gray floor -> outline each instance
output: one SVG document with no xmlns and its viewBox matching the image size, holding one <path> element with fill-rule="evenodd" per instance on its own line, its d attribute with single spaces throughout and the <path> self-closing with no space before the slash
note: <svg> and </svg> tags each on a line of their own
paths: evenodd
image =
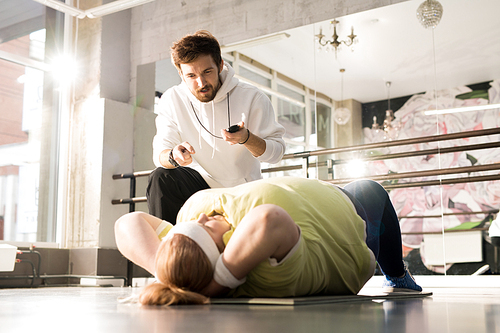
<svg viewBox="0 0 500 333">
<path fill-rule="evenodd" d="M 463 277 L 423 277 L 415 277 L 426 291 L 432 291 L 434 296 L 421 299 L 410 299 L 406 300 L 293 306 L 264 306 L 232 305 L 190 306 L 164 308 L 153 308 L 141 307 L 136 304 L 121 304 L 117 299 L 139 293 L 140 288 L 103 287 L 76 287 L 17 289 L 0 289 L 0 332 L 111 332 L 228 332 L 232 333 L 247 332 L 475 332 L 500 332 L 500 278 L 495 276 Z M 380 292 L 379 286 L 381 281 L 375 276 L 361 292 L 367 294 Z"/>
</svg>

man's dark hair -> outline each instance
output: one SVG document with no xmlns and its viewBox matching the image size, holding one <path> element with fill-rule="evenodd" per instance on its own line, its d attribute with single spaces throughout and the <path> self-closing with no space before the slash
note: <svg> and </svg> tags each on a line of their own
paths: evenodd
<svg viewBox="0 0 500 333">
<path fill-rule="evenodd" d="M 191 35 L 187 35 L 172 45 L 171 50 L 171 57 L 172 63 L 176 66 L 179 71 L 181 71 L 180 64 L 185 64 L 193 62 L 201 55 L 210 55 L 216 64 L 220 72 L 222 60 L 220 46 L 216 38 L 209 32 L 205 30 L 200 30 Z"/>
</svg>

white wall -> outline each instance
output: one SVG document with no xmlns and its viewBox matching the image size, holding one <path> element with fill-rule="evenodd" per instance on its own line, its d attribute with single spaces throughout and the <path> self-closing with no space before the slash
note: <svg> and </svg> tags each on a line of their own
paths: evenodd
<svg viewBox="0 0 500 333">
<path fill-rule="evenodd" d="M 317 22 L 358 12 L 402 2 L 407 0 L 275 0 L 260 0 L 244 1 L 240 0 L 184 1 L 157 0 L 151 3 L 132 9 L 131 38 L 131 79 L 130 83 L 131 101 L 135 101 L 135 95 L 137 72 L 137 66 L 169 58 L 172 43 L 185 35 L 200 29 L 208 30 L 218 38 L 221 45 L 269 34 L 283 30 Z"/>
<path fill-rule="evenodd" d="M 70 182 L 68 193 L 69 201 L 67 218 L 66 239 L 65 247 L 72 248 L 87 247 L 116 248 L 113 229 L 115 221 L 121 216 L 128 212 L 128 205 L 111 205 L 112 199 L 128 197 L 129 189 L 129 180 L 113 180 L 111 175 L 132 172 L 133 166 L 134 108 L 128 104 L 101 98 L 87 101 L 78 107 L 78 116 L 75 120 L 79 127 L 73 129 L 72 144 L 74 148 L 71 155 Z"/>
</svg>

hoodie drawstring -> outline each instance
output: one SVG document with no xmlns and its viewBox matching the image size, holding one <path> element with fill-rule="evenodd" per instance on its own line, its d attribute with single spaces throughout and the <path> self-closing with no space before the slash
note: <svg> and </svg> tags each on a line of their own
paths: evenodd
<svg viewBox="0 0 500 333">
<path fill-rule="evenodd" d="M 201 139 L 201 134 L 202 128 L 212 136 L 212 149 L 213 147 L 212 155 L 212 159 L 214 158 L 216 147 L 216 139 L 223 139 L 223 138 L 214 134 L 210 131 L 204 126 L 199 118 L 195 109 L 192 102 L 190 101 L 191 106 L 192 110 L 199 124 L 199 131 L 198 129 L 199 137 L 199 146 L 201 147 L 202 140 Z M 212 127 L 215 131 L 215 104 L 213 100 L 211 101 L 212 111 Z M 228 129 L 231 125 L 230 116 L 230 111 L 229 94 L 228 92 L 226 96 L 227 100 L 228 123 Z M 202 106 L 201 101 L 198 101 L 199 105 L 199 111 L 201 114 Z M 244 113 L 242 113 L 242 117 L 244 117 Z"/>
<path fill-rule="evenodd" d="M 201 149 L 202 145 L 202 139 L 201 135 L 202 129 L 202 124 L 199 120 L 199 146 Z M 201 101 L 199 104 L 199 109 L 201 113 Z M 193 110 L 194 112 L 194 107 Z M 196 113 L 195 114 L 196 116 Z"/>
<path fill-rule="evenodd" d="M 211 158 L 213 159 L 215 154 L 216 146 L 216 142 L 217 142 L 216 138 L 212 136 L 212 140 L 213 146 L 212 144 L 213 149 L 212 152 L 212 156 Z M 213 120 L 212 125 L 213 123 L 213 129 L 215 129 L 215 109 L 213 99 L 211 102 L 212 108 Z"/>
</svg>

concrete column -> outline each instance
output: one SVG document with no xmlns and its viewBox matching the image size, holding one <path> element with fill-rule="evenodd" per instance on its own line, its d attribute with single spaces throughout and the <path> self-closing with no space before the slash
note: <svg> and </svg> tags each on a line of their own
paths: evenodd
<svg viewBox="0 0 500 333">
<path fill-rule="evenodd" d="M 117 218 L 128 212 L 128 205 L 111 206 L 111 199 L 128 197 L 129 185 L 127 180 L 116 181 L 111 178 L 114 173 L 127 173 L 133 170 L 133 154 L 134 120 L 137 110 L 134 106 L 127 104 L 129 100 L 130 46 L 130 10 L 125 10 L 117 13 L 94 19 L 86 18 L 78 21 L 78 30 L 77 61 L 81 71 L 75 86 L 75 93 L 70 125 L 67 215 L 64 246 L 70 248 L 86 248 L 93 247 L 116 248 L 113 227 Z M 84 0 L 79 2 L 82 9 L 94 7 L 109 1 Z"/>
</svg>

